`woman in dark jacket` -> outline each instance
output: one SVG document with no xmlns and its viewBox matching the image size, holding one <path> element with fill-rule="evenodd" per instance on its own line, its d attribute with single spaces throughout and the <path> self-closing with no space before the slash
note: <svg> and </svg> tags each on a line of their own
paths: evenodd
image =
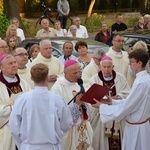
<svg viewBox="0 0 150 150">
<path fill-rule="evenodd" d="M 95 39 L 95 40 L 100 42 L 107 43 L 107 42 L 109 39 L 111 35 L 110 34 L 108 30 L 107 25 L 105 22 L 102 22 L 101 29 L 101 31 L 96 34 Z"/>
</svg>

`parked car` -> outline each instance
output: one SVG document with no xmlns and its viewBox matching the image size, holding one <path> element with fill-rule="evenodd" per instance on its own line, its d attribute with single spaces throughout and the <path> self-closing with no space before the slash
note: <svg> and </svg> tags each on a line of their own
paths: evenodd
<svg viewBox="0 0 150 150">
<path fill-rule="evenodd" d="M 82 41 L 80 40 L 87 42 L 88 46 L 88 51 L 91 55 L 94 51 L 95 50 L 99 48 L 103 48 L 105 51 L 106 53 L 109 49 L 109 46 L 103 43 L 95 41 L 96 40 L 88 39 L 79 38 L 69 37 L 52 37 L 54 38 L 50 38 L 51 42 L 52 42 L 53 54 L 54 56 L 58 57 L 62 55 L 63 53 L 62 51 L 64 42 L 69 41 L 70 41 L 75 45 L 77 41 Z M 23 40 L 20 45 L 20 47 L 23 47 L 29 52 L 30 49 L 33 44 L 39 44 L 39 43 L 41 39 L 32 38 L 28 38 L 24 40 Z M 78 54 L 74 49 L 73 54 L 73 55 L 78 56 Z"/>
<path fill-rule="evenodd" d="M 132 31 L 134 30 L 130 31 L 126 30 L 128 31 L 122 32 L 122 33 L 125 38 L 125 46 L 127 46 L 132 47 L 136 42 L 141 40 L 142 41 L 146 43 L 148 47 L 148 52 L 150 55 L 150 31 L 148 30 L 144 30 Z"/>
</svg>

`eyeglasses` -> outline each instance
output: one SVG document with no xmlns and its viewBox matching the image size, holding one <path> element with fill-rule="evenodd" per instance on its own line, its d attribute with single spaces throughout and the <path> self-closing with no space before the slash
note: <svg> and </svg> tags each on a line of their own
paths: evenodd
<svg viewBox="0 0 150 150">
<path fill-rule="evenodd" d="M 114 40 L 115 42 L 122 43 L 120 42 L 124 43 L 126 41 L 122 40 Z"/>
<path fill-rule="evenodd" d="M 101 61 L 101 58 L 92 57 L 95 59 L 99 61 Z"/>
<path fill-rule="evenodd" d="M 24 56 L 28 57 L 29 56 L 28 53 L 22 53 L 14 55 L 17 56 L 24 57 Z"/>
<path fill-rule="evenodd" d="M 129 63 L 131 64 L 136 62 L 137 64 L 137 61 L 131 61 L 130 59 Z"/>
<path fill-rule="evenodd" d="M 5 49 L 3 48 L 8 49 L 8 46 L 1 46 L 0 48 L 2 48 Z"/>
</svg>

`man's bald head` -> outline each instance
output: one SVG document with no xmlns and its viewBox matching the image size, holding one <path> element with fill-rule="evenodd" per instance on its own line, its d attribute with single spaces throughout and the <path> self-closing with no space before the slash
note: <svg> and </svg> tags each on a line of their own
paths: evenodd
<svg viewBox="0 0 150 150">
<path fill-rule="evenodd" d="M 65 77 L 68 81 L 73 82 L 77 82 L 77 81 L 80 77 L 80 72 L 81 74 L 80 70 L 80 66 L 78 62 L 74 60 L 69 60 L 65 63 L 64 67 L 64 71 Z"/>
</svg>

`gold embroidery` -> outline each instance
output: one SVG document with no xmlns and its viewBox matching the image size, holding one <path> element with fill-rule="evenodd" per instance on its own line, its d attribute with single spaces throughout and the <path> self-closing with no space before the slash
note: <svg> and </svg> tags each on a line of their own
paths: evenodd
<svg viewBox="0 0 150 150">
<path fill-rule="evenodd" d="M 86 123 L 85 122 L 81 122 L 80 126 L 79 124 L 77 131 L 78 129 L 79 135 L 79 140 L 78 138 L 79 144 L 76 148 L 78 150 L 87 150 L 88 149 L 90 145 L 88 144 L 86 140 L 88 139 L 86 135 L 87 128 L 86 127 Z"/>
<path fill-rule="evenodd" d="M 21 92 L 21 88 L 18 86 L 15 86 L 11 87 L 10 91 L 11 89 L 11 95 L 12 93 L 15 94 L 20 93 Z"/>
</svg>

